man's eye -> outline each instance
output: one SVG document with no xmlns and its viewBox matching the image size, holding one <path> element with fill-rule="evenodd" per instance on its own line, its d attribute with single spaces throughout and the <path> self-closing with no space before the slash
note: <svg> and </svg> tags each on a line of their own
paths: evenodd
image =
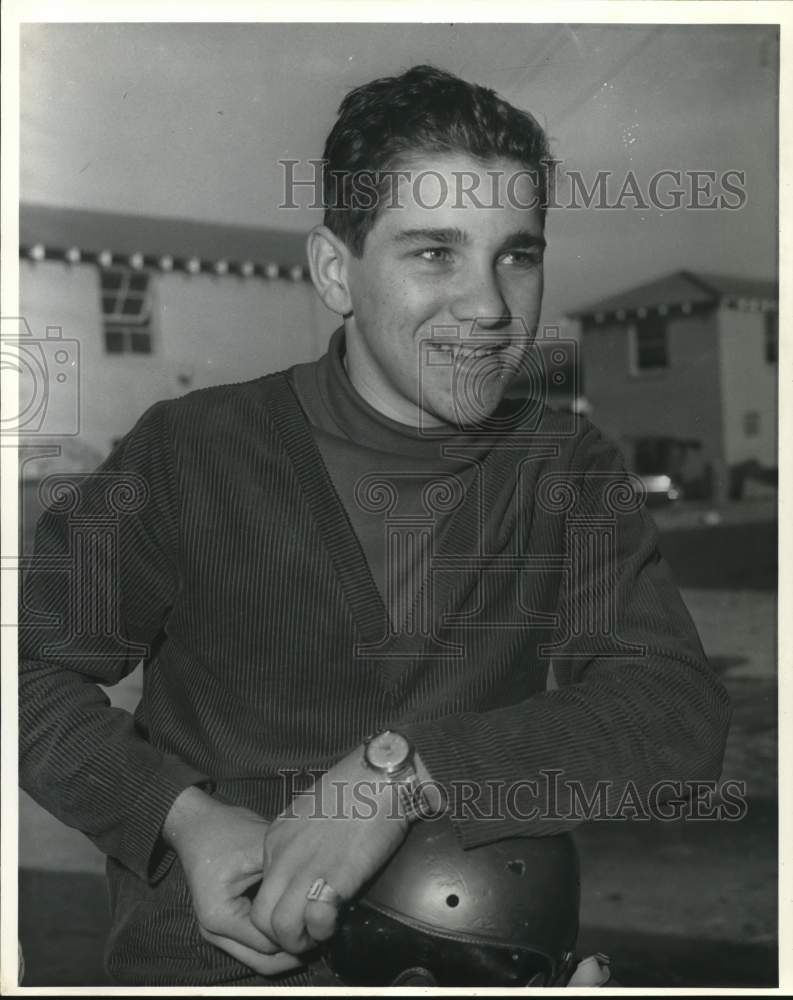
<svg viewBox="0 0 793 1000">
<path fill-rule="evenodd" d="M 418 256 L 422 259 L 433 261 L 448 261 L 452 259 L 452 253 L 448 248 L 442 247 L 431 247 L 419 251 Z"/>
<path fill-rule="evenodd" d="M 542 260 L 542 256 L 541 252 L 535 250 L 527 251 L 515 250 L 504 254 L 501 258 L 502 262 L 512 266 L 529 268 L 538 266 Z"/>
</svg>

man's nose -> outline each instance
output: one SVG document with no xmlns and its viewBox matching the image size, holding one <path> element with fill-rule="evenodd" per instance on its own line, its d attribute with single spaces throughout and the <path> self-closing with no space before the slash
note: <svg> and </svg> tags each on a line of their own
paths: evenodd
<svg viewBox="0 0 793 1000">
<path fill-rule="evenodd" d="M 461 285 L 451 305 L 451 311 L 457 321 L 463 323 L 473 323 L 484 329 L 499 329 L 511 323 L 510 311 L 496 275 L 491 268 L 484 268 L 473 273 L 469 272 L 461 276 Z"/>
</svg>

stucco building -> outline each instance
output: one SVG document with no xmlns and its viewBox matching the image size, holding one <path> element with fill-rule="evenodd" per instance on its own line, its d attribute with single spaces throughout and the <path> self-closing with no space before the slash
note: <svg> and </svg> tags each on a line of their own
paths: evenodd
<svg viewBox="0 0 793 1000">
<path fill-rule="evenodd" d="M 622 445 L 627 461 L 636 471 L 674 475 L 688 495 L 712 496 L 717 500 L 735 492 L 742 472 L 749 468 L 772 470 L 777 468 L 778 311 L 776 285 L 772 282 L 679 271 L 571 312 L 580 325 L 584 391 L 596 424 Z"/>
</svg>

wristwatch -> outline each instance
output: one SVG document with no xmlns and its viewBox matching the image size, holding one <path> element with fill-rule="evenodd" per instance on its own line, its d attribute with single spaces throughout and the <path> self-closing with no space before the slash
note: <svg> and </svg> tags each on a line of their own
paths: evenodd
<svg viewBox="0 0 793 1000">
<path fill-rule="evenodd" d="M 406 737 L 400 733 L 387 729 L 367 738 L 364 742 L 364 765 L 382 777 L 387 783 L 397 785 L 404 816 L 411 822 L 428 815 L 431 811 L 415 767 L 415 749 Z"/>
</svg>

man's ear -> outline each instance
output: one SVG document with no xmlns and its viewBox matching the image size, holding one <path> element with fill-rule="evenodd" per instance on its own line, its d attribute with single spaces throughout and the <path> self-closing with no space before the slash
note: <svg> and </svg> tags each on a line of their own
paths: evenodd
<svg viewBox="0 0 793 1000">
<path fill-rule="evenodd" d="M 334 312 L 342 316 L 351 312 L 352 306 L 348 288 L 347 267 L 350 251 L 343 242 L 326 226 L 318 225 L 308 235 L 307 252 L 312 281 L 325 305 Z"/>
</svg>

